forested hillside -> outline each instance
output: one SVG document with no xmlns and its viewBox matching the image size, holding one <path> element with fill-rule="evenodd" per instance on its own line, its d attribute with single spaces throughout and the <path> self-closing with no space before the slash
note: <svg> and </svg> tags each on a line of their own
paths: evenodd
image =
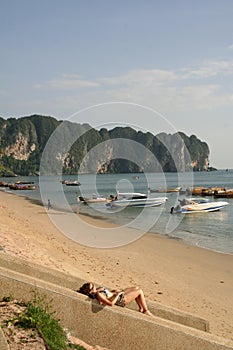
<svg viewBox="0 0 233 350">
<path fill-rule="evenodd" d="M 52 117 L 36 115 L 27 117 L 6 119 L 0 118 L 0 177 L 14 174 L 27 175 L 39 174 L 42 153 L 49 163 L 49 169 L 44 172 L 54 174 L 60 172 L 67 174 L 74 174 L 86 172 L 91 173 L 104 173 L 149 172 L 162 171 L 171 172 L 192 170 L 197 171 L 207 170 L 209 163 L 209 148 L 207 144 L 201 141 L 194 135 L 189 137 L 183 133 L 169 134 L 163 133 L 156 135 L 135 130 L 129 127 L 117 127 L 111 130 L 103 129 L 97 130 L 86 124 L 72 123 L 68 121 L 59 121 Z M 50 146 L 49 153 L 46 145 Z"/>
</svg>

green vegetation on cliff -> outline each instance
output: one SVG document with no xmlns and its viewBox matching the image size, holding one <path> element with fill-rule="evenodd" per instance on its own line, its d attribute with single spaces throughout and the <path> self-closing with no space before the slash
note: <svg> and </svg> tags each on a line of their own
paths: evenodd
<svg viewBox="0 0 233 350">
<path fill-rule="evenodd" d="M 209 149 L 207 144 L 201 141 L 194 135 L 189 137 L 181 132 L 172 135 L 164 133 L 156 135 L 135 130 L 129 127 L 117 127 L 111 130 L 103 128 L 99 130 L 92 128 L 87 124 L 80 124 L 67 121 L 59 121 L 52 117 L 36 115 L 28 117 L 4 119 L 0 117 L 0 176 L 11 174 L 29 175 L 36 174 L 40 171 L 49 174 L 63 173 L 68 174 L 75 174 L 83 172 L 100 173 L 149 172 L 162 171 L 171 172 L 192 170 L 197 171 L 207 170 L 209 162 Z M 44 161 L 40 169 L 42 156 Z"/>
</svg>

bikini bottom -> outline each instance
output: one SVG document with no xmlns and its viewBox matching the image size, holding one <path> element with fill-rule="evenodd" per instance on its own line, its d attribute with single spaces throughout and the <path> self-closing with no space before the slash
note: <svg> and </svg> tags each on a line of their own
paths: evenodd
<svg viewBox="0 0 233 350">
<path fill-rule="evenodd" d="M 115 304 L 115 305 L 123 307 L 125 307 L 126 303 L 125 302 L 124 293 L 122 292 L 119 296 Z"/>
</svg>

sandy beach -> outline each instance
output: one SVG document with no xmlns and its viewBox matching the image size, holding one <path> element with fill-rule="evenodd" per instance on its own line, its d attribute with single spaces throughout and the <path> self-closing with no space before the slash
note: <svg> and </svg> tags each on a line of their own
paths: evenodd
<svg viewBox="0 0 233 350">
<path fill-rule="evenodd" d="M 233 255 L 222 254 L 197 247 L 187 245 L 180 241 L 153 234 L 148 233 L 136 241 L 118 248 L 104 249 L 91 248 L 77 243 L 63 235 L 50 220 L 45 208 L 22 197 L 0 191 L 0 246 L 9 254 L 22 257 L 27 260 L 65 272 L 89 281 L 93 281 L 100 285 L 111 287 L 124 288 L 131 285 L 139 285 L 144 289 L 146 297 L 161 303 L 196 315 L 207 319 L 210 323 L 210 332 L 217 335 L 233 340 Z M 92 226 L 108 228 L 112 225 L 104 221 L 80 215 L 81 219 Z M 88 229 L 88 225 L 84 226 Z"/>
</svg>

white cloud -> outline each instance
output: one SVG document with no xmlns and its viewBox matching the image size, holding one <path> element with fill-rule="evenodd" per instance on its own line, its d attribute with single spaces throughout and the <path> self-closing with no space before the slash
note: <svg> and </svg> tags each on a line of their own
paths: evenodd
<svg viewBox="0 0 233 350">
<path fill-rule="evenodd" d="M 34 88 L 42 88 L 63 89 L 65 90 L 70 89 L 78 89 L 83 88 L 98 87 L 100 84 L 95 81 L 84 79 L 81 76 L 73 74 L 74 75 L 64 74 L 59 78 L 48 81 L 43 83 L 39 83 L 34 85 Z"/>
<path fill-rule="evenodd" d="M 205 61 L 198 67 L 194 68 L 190 67 L 191 68 L 185 68 L 181 70 L 180 71 L 183 78 L 184 79 L 198 78 L 203 79 L 214 77 L 220 74 L 225 75 L 229 75 L 233 74 L 233 60 L 226 60 L 212 61 L 208 60 L 210 61 Z"/>
<path fill-rule="evenodd" d="M 233 60 L 220 60 L 218 61 L 205 61 L 197 67 L 189 67 L 173 70 L 150 69 L 146 70 L 147 69 L 130 70 L 124 74 L 116 76 L 100 77 L 90 80 L 76 74 L 64 74 L 57 78 L 43 83 L 39 83 L 34 85 L 35 88 L 43 88 L 71 90 L 86 88 L 97 88 L 101 87 L 106 89 L 110 87 L 115 89 L 120 88 L 125 88 L 139 85 L 144 88 L 164 86 L 167 87 L 179 83 L 184 84 L 184 80 L 190 82 L 194 79 L 196 85 L 196 81 L 201 80 L 206 84 L 204 81 L 209 78 L 215 77 L 219 75 L 225 76 L 229 76 L 233 74 Z"/>
<path fill-rule="evenodd" d="M 113 101 L 127 101 L 142 104 L 153 107 L 165 112 L 197 110 L 212 110 L 217 107 L 229 106 L 233 104 L 233 93 L 231 85 L 227 79 L 233 74 L 233 60 L 210 60 L 202 62 L 199 66 L 171 70 L 153 69 L 145 69 L 131 70 L 118 76 L 105 76 L 90 80 L 82 76 L 75 74 L 64 74 L 56 79 L 51 80 L 36 86 L 42 88 L 46 87 L 55 93 L 58 89 L 63 91 L 63 96 L 59 96 L 60 102 L 63 101 L 63 109 L 67 106 L 68 111 L 71 108 L 77 109 L 77 102 L 80 108 L 97 103 Z"/>
<path fill-rule="evenodd" d="M 140 70 L 134 70 L 130 71 L 124 75 L 112 77 L 99 78 L 98 80 L 101 84 L 113 86 L 120 85 L 128 86 L 134 84 L 142 84 L 147 86 L 154 85 L 162 85 L 176 80 L 179 79 L 179 78 L 175 72 L 170 70 L 162 70 L 156 69 L 148 70 L 144 70 L 138 69 Z"/>
<path fill-rule="evenodd" d="M 233 72 L 233 60 L 221 60 L 217 61 L 206 61 L 206 65 L 208 65 L 211 69 L 217 73 L 230 74 L 232 74 Z"/>
<path fill-rule="evenodd" d="M 198 78 L 203 79 L 211 77 L 216 76 L 217 73 L 210 67 L 201 67 L 197 68 L 186 68 L 181 70 L 181 78 L 183 79 L 187 79 Z"/>
<path fill-rule="evenodd" d="M 108 99 L 113 100 L 135 102 L 152 107 L 164 112 L 172 112 L 196 110 L 210 110 L 220 106 L 228 106 L 233 104 L 233 93 L 221 93 L 221 87 L 217 85 L 201 85 L 171 86 L 154 89 L 148 88 L 127 88 L 115 90 L 113 89 L 108 91 Z"/>
</svg>

